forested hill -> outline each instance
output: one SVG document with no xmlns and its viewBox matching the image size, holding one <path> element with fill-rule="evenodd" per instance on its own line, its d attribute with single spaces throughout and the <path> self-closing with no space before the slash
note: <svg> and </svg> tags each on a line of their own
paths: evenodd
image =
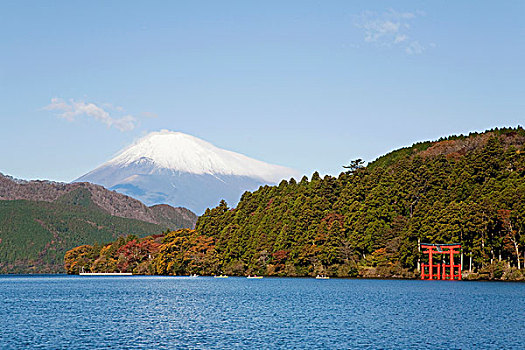
<svg viewBox="0 0 525 350">
<path fill-rule="evenodd" d="M 197 222 L 196 229 L 200 234 L 214 238 L 222 269 L 226 272 L 297 275 L 315 275 L 321 273 L 340 276 L 410 276 L 416 268 L 418 259 L 418 241 L 436 243 L 459 242 L 463 244 L 465 268 L 469 269 L 472 256 L 472 269 L 480 273 L 493 274 L 503 269 L 503 265 L 523 266 L 525 239 L 525 130 L 521 127 L 513 129 L 503 129 L 465 136 L 456 136 L 434 142 L 424 142 L 385 155 L 362 169 L 357 162 L 337 178 L 314 173 L 309 181 L 305 176 L 298 182 L 292 179 L 274 187 L 265 186 L 252 193 L 245 193 L 237 207 L 232 209 L 224 203 L 206 212 Z M 501 260 L 502 264 L 489 264 Z"/>
<path fill-rule="evenodd" d="M 65 184 L 46 181 L 20 181 L 0 174 L 0 273 L 51 273 L 64 272 L 63 263 L 64 254 L 69 249 L 82 244 L 104 243 L 131 234 L 142 236 L 160 233 L 168 229 L 189 228 L 194 226 L 196 215 L 185 208 L 176 208 L 166 205 L 160 205 L 149 207 L 134 199 L 93 184 L 85 183 Z"/>
<path fill-rule="evenodd" d="M 0 173 L 0 200 L 23 200 L 47 202 L 62 201 L 69 199 L 75 202 L 89 200 L 94 205 L 111 215 L 125 218 L 138 220 L 173 228 L 190 228 L 194 226 L 197 216 L 188 209 L 180 207 L 172 207 L 168 205 L 156 205 L 148 207 L 138 200 L 94 184 L 85 182 L 65 183 L 38 180 L 34 181 L 27 181 L 13 178 Z"/>
<path fill-rule="evenodd" d="M 472 270 L 468 278 L 524 280 L 523 261 L 525 250 L 525 131 L 519 127 L 515 129 L 503 129 L 421 143 L 389 153 L 364 167 L 359 160 L 353 161 L 337 178 L 329 176 L 322 178 L 316 173 L 309 179 L 283 181 L 277 186 L 265 186 L 254 192 L 246 192 L 236 208 L 229 208 L 224 201 L 216 208 L 209 209 L 198 219 L 195 231 L 183 230 L 139 240 L 133 237 L 122 239 L 104 247 L 81 246 L 66 253 L 66 268 L 69 273 L 76 273 L 81 269 L 98 272 L 120 271 L 142 273 L 173 274 L 208 274 L 298 276 L 314 276 L 318 274 L 345 277 L 417 277 L 418 242 L 435 243 L 462 243 L 463 249 L 464 271 Z"/>
</svg>

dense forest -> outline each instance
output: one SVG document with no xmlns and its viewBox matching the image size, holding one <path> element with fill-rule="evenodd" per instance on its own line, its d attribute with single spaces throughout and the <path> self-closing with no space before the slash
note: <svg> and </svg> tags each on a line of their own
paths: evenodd
<svg viewBox="0 0 525 350">
<path fill-rule="evenodd" d="M 390 153 L 365 166 L 361 160 L 353 160 L 338 177 L 313 175 L 308 179 L 283 181 L 277 186 L 264 186 L 253 192 L 246 192 L 236 208 L 231 208 L 223 201 L 215 208 L 207 210 L 198 220 L 195 230 L 181 230 L 141 239 L 130 236 L 105 246 L 80 246 L 66 254 L 66 267 L 69 273 L 77 273 L 81 267 L 88 271 L 124 271 L 155 274 L 222 274 L 239 275 L 256 274 L 274 276 L 313 276 L 320 274 L 342 277 L 393 277 L 410 278 L 416 276 L 420 256 L 418 243 L 461 243 L 463 267 L 466 277 L 471 278 L 524 280 L 525 237 L 525 129 L 517 127 L 451 137 L 432 142 L 419 143 Z"/>
<path fill-rule="evenodd" d="M 91 193 L 85 189 L 81 188 L 66 193 L 53 202 L 22 200 L 0 200 L 0 273 L 58 273 L 64 271 L 63 262 L 65 251 L 81 244 L 112 241 L 123 235 L 127 235 L 132 232 L 140 236 L 145 236 L 154 232 L 161 232 L 169 227 L 139 220 L 114 216 L 94 203 L 91 197 Z"/>
</svg>

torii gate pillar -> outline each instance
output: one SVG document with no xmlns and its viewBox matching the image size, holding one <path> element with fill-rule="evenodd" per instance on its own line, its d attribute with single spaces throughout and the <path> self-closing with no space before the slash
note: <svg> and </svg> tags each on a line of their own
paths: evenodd
<svg viewBox="0 0 525 350">
<path fill-rule="evenodd" d="M 461 244 L 426 244 L 424 243 L 420 245 L 424 253 L 428 255 L 429 264 L 421 264 L 421 280 L 461 280 L 461 264 L 454 264 L 454 258 L 456 254 L 460 254 Z M 433 254 L 445 254 L 449 255 L 449 264 L 444 263 L 442 264 L 438 263 L 434 265 L 433 260 Z"/>
</svg>

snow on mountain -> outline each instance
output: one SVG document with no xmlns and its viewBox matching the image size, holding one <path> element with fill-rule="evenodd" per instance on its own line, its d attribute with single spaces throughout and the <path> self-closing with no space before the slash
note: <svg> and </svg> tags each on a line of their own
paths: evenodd
<svg viewBox="0 0 525 350">
<path fill-rule="evenodd" d="M 168 204 L 186 207 L 200 215 L 206 208 L 216 206 L 221 199 L 225 199 L 231 206 L 235 205 L 244 191 L 253 190 L 264 184 L 275 184 L 282 180 L 297 177 L 298 173 L 292 169 L 259 161 L 238 153 L 221 149 L 208 142 L 187 134 L 163 130 L 159 132 L 152 132 L 121 152 L 117 156 L 101 166 L 76 180 L 96 183 L 138 199 L 149 205 L 158 204 Z"/>
</svg>

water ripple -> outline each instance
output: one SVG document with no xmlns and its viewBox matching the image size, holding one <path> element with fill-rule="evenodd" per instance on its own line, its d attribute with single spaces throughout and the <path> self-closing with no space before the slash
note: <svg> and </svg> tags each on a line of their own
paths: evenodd
<svg viewBox="0 0 525 350">
<path fill-rule="evenodd" d="M 0 276 L 1 309 L 0 349 L 212 349 L 310 349 L 315 348 L 338 349 L 354 348 L 373 349 L 525 349 L 525 284 L 510 283 L 350 280 L 278 279 L 249 280 L 242 278 L 217 279 L 209 278 L 138 277 Z"/>
</svg>

